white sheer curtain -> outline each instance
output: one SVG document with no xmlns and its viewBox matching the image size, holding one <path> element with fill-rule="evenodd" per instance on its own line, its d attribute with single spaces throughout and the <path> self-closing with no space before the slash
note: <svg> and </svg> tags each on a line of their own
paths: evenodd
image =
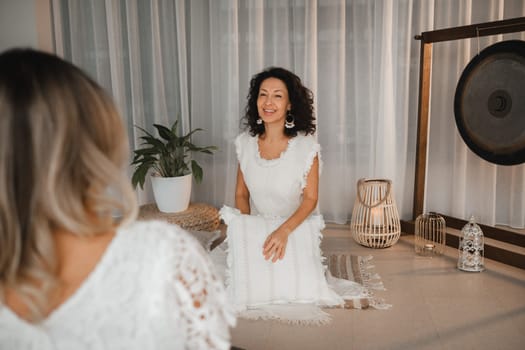
<svg viewBox="0 0 525 350">
<path fill-rule="evenodd" d="M 522 0 L 437 1 L 415 0 L 386 1 L 358 0 L 314 0 L 306 1 L 254 0 L 130 1 L 94 0 L 89 2 L 54 0 L 53 5 L 57 51 L 89 71 L 113 93 L 127 121 L 134 146 L 138 143 L 133 124 L 151 129 L 152 122 L 168 123 L 181 114 L 184 129 L 200 127 L 206 131 L 196 135 L 194 142 L 219 146 L 220 150 L 214 157 L 202 156 L 198 158 L 204 169 L 204 182 L 193 187 L 193 199 L 217 205 L 233 204 L 236 169 L 236 161 L 232 141 L 239 131 L 250 78 L 266 66 L 282 66 L 295 72 L 314 93 L 318 124 L 318 135 L 324 163 L 320 187 L 320 209 L 328 221 L 343 223 L 350 219 L 358 178 L 388 178 L 393 181 L 395 196 L 402 218 L 411 218 L 414 175 L 419 54 L 419 43 L 412 37 L 422 31 L 525 15 Z M 503 223 L 523 227 L 525 218 L 524 201 L 524 166 L 502 167 L 486 164 L 469 153 L 459 138 L 453 122 L 450 97 L 463 67 L 474 52 L 456 43 L 456 48 L 435 48 L 427 200 L 427 209 L 463 217 L 473 212 L 486 224 Z M 454 186 L 443 187 L 444 176 L 454 172 Z M 444 139 L 454 149 L 444 151 L 437 147 Z M 141 202 L 152 201 L 151 193 L 140 193 Z M 471 171 L 479 175 L 484 181 L 473 181 Z"/>
<path fill-rule="evenodd" d="M 127 123 L 131 149 L 140 145 L 141 132 L 134 128 L 134 124 L 153 132 L 153 123 L 170 124 L 180 117 L 183 131 L 189 131 L 190 119 L 188 98 L 187 55 L 185 13 L 185 3 L 180 1 L 105 1 L 101 0 L 85 1 L 52 0 L 52 9 L 56 52 L 88 71 L 90 75 L 111 93 Z M 149 182 L 143 191 L 138 191 L 140 203 L 150 201 L 153 195 Z"/>
</svg>

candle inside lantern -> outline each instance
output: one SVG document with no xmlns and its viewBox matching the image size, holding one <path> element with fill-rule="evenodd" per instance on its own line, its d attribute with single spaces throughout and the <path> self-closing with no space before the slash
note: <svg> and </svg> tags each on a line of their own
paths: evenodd
<svg viewBox="0 0 525 350">
<path fill-rule="evenodd" d="M 435 246 L 436 245 L 428 243 L 424 245 L 424 249 L 427 250 L 433 250 Z"/>
<path fill-rule="evenodd" d="M 383 218 L 382 207 L 380 206 L 376 207 L 371 208 L 370 215 L 370 222 L 372 225 L 373 226 L 381 226 L 382 224 Z"/>
</svg>

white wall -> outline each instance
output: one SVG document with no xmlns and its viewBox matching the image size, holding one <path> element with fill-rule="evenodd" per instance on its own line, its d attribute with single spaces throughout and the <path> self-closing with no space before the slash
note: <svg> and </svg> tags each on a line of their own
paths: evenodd
<svg viewBox="0 0 525 350">
<path fill-rule="evenodd" d="M 52 52 L 52 41 L 49 0 L 0 0 L 0 52 L 6 49 L 17 46 L 38 48 Z"/>
</svg>

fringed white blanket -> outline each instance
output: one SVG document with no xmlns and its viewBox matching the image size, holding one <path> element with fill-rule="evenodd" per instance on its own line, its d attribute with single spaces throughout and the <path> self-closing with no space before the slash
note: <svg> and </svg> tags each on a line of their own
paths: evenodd
<svg viewBox="0 0 525 350">
<path fill-rule="evenodd" d="M 324 325 L 330 323 L 331 317 L 323 308 L 365 309 L 370 307 L 378 309 L 387 309 L 392 307 L 381 299 L 374 297 L 373 290 L 385 290 L 378 274 L 372 272 L 371 256 L 364 257 L 351 255 L 341 254 L 337 255 L 331 255 L 326 259 L 327 267 L 325 274 L 328 287 L 335 292 L 342 301 L 331 305 L 322 302 L 308 303 L 279 303 L 244 306 L 240 305 L 233 300 L 229 300 L 238 317 L 255 320 L 275 320 L 289 324 L 306 325 Z M 229 281 L 227 269 L 228 243 L 224 242 L 211 252 L 211 257 L 221 278 L 225 281 Z"/>
</svg>

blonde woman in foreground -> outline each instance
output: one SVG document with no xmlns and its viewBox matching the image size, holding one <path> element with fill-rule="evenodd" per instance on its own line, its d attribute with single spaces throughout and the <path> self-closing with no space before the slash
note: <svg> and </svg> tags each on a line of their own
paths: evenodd
<svg viewBox="0 0 525 350">
<path fill-rule="evenodd" d="M 121 119 L 110 99 L 100 87 L 78 68 L 56 56 L 28 49 L 15 49 L 0 54 L 0 349 L 230 349 L 229 328 L 236 321 L 224 308 L 226 298 L 221 281 L 217 279 L 206 254 L 196 241 L 179 227 L 159 222 L 133 222 L 136 212 L 135 197 L 124 169 L 128 161 L 128 141 Z M 112 219 L 117 211 L 121 219 L 118 224 Z"/>
</svg>

